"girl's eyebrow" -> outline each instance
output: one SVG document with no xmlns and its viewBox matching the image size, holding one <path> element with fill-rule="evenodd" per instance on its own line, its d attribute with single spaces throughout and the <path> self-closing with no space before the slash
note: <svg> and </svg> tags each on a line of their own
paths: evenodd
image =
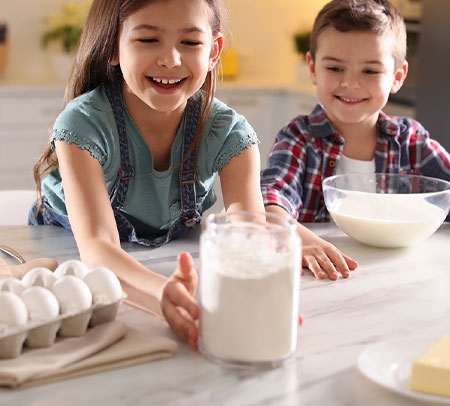
<svg viewBox="0 0 450 406">
<path fill-rule="evenodd" d="M 134 27 L 133 26 L 133 31 L 138 31 L 136 30 L 144 29 L 156 31 L 161 31 L 161 28 L 148 24 L 140 24 Z"/>
<path fill-rule="evenodd" d="M 133 31 L 135 31 L 143 29 L 155 31 L 162 31 L 164 30 L 160 27 L 149 24 L 139 24 L 133 28 Z M 201 28 L 196 26 L 191 26 L 193 27 L 187 27 L 180 30 L 181 32 L 186 33 L 196 32 L 205 33 L 205 30 Z"/>
</svg>

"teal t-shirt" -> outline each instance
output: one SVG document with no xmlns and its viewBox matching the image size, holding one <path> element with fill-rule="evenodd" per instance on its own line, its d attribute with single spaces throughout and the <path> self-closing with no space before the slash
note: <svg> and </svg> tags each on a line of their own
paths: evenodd
<svg viewBox="0 0 450 406">
<path fill-rule="evenodd" d="M 108 192 L 111 193 L 120 165 L 120 153 L 118 133 L 111 106 L 102 86 L 73 99 L 55 121 L 51 141 L 53 149 L 55 140 L 63 140 L 69 143 L 74 143 L 80 148 L 88 150 L 93 157 L 97 159 L 102 167 Z M 151 151 L 130 115 L 125 108 L 125 115 L 131 163 L 135 170 L 135 176 L 131 179 L 127 197 L 123 211 L 151 227 L 165 230 L 180 216 L 180 193 L 178 175 L 180 168 L 161 172 L 154 169 Z M 198 179 L 196 183 L 196 194 L 199 212 L 202 213 L 213 205 L 216 199 L 213 188 L 216 174 L 235 156 L 239 155 L 243 149 L 259 142 L 254 130 L 245 118 L 218 100 L 214 99 L 211 111 L 203 132 L 199 146 L 197 159 Z M 42 190 L 50 205 L 60 213 L 67 214 L 63 188 L 59 168 L 43 178 Z M 172 147 L 170 167 L 175 167 L 181 160 L 184 116 Z"/>
</svg>

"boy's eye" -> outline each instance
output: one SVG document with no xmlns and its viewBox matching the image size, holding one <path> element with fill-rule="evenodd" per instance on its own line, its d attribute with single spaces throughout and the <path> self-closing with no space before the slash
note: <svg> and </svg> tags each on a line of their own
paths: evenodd
<svg viewBox="0 0 450 406">
<path fill-rule="evenodd" d="M 331 67 L 327 67 L 327 70 L 334 72 L 341 72 L 342 70 L 341 68 L 332 66 Z"/>
<path fill-rule="evenodd" d="M 372 69 L 368 69 L 364 70 L 364 73 L 371 75 L 375 75 L 379 73 L 379 72 Z"/>
</svg>

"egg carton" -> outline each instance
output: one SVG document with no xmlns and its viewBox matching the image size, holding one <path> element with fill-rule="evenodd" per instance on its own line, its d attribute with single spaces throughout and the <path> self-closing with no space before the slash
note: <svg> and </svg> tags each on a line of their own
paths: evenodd
<svg viewBox="0 0 450 406">
<path fill-rule="evenodd" d="M 116 276 L 108 268 L 100 267 L 89 270 L 81 261 L 71 260 L 62 264 L 53 272 L 45 268 L 36 268 L 29 271 L 21 280 L 9 278 L 0 280 L 0 359 L 15 358 L 21 355 L 24 347 L 33 348 L 42 348 L 51 347 L 55 341 L 57 336 L 64 337 L 79 337 L 84 335 L 88 328 L 93 328 L 98 325 L 115 319 L 121 303 L 126 297 Z M 58 314 L 54 315 L 56 305 Z M 52 317 L 47 316 L 53 311 Z M 47 317 L 42 317 L 45 312 Z"/>
</svg>

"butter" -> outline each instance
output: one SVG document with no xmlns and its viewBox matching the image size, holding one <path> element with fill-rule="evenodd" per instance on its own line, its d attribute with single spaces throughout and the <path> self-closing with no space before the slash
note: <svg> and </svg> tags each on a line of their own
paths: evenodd
<svg viewBox="0 0 450 406">
<path fill-rule="evenodd" d="M 423 354 L 413 361 L 410 380 L 410 389 L 413 391 L 422 392 L 435 395 L 450 396 L 450 336 L 444 336 L 427 349 Z"/>
</svg>

